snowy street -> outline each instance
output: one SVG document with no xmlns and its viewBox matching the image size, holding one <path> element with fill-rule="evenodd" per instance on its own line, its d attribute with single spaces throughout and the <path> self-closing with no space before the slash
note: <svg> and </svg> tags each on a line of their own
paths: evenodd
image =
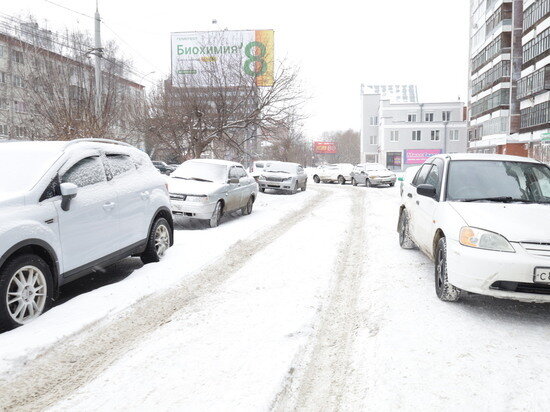
<svg viewBox="0 0 550 412">
<path fill-rule="evenodd" d="M 62 302 L 33 322 L 0 335 L 0 410 L 281 410 L 534 410 L 545 410 L 550 400 L 548 391 L 550 358 L 545 348 L 550 338 L 550 304 L 527 304 L 469 294 L 457 303 L 442 303 L 434 292 L 434 265 L 419 250 L 401 250 L 396 233 L 400 188 L 371 188 L 311 183 L 306 191 L 294 195 L 260 194 L 250 216 L 226 216 L 219 227 L 211 229 L 204 224 L 177 217 L 175 243 L 161 262 L 141 267 L 133 257 L 97 275 L 99 288 L 87 288 L 85 279 L 61 296 Z M 105 276 L 120 277 L 118 282 L 109 284 Z"/>
</svg>

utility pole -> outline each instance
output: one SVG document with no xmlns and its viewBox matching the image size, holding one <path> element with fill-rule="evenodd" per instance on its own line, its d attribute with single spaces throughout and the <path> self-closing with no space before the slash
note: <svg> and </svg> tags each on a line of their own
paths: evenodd
<svg viewBox="0 0 550 412">
<path fill-rule="evenodd" d="M 95 109 L 97 120 L 101 119 L 102 115 L 102 109 L 101 105 L 102 95 L 102 81 L 101 64 L 101 60 L 103 56 L 103 51 L 101 43 L 101 38 L 100 29 L 101 21 L 98 9 L 98 0 L 96 0 L 95 25 L 95 46 L 94 44 L 95 52 L 95 85 L 96 89 L 95 94 Z"/>
</svg>

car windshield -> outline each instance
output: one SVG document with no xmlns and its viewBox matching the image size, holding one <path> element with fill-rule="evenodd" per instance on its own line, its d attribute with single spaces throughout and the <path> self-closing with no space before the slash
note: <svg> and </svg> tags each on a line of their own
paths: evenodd
<svg viewBox="0 0 550 412">
<path fill-rule="evenodd" d="M 187 161 L 177 168 L 171 175 L 171 177 L 180 179 L 213 182 L 221 182 L 226 181 L 228 177 L 226 165 L 205 162 Z"/>
<path fill-rule="evenodd" d="M 447 190 L 447 201 L 461 201 L 474 202 L 478 201 L 497 202 L 550 203 L 550 168 L 543 164 L 511 161 L 479 161 L 452 161 L 449 166 Z"/>
<path fill-rule="evenodd" d="M 0 144 L 0 194 L 22 192 L 30 190 L 61 155 L 61 151 L 44 150 L 43 146 L 33 147 L 29 145 L 12 145 L 9 143 Z"/>
<path fill-rule="evenodd" d="M 269 164 L 263 169 L 267 172 L 277 172 L 290 174 L 296 172 L 296 165 L 287 163 L 284 163 L 280 162 L 282 163 L 277 163 Z"/>
</svg>

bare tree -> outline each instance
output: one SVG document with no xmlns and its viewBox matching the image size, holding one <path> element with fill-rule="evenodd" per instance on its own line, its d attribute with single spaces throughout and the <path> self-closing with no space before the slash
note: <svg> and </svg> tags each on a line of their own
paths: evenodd
<svg viewBox="0 0 550 412">
<path fill-rule="evenodd" d="M 201 77 L 184 77 L 176 85 L 169 80 L 158 86 L 149 96 L 148 116 L 142 124 L 142 128 L 148 139 L 150 150 L 161 150 L 170 152 L 180 160 L 199 157 L 207 152 L 217 157 L 238 160 L 243 160 L 258 153 L 258 142 L 283 125 L 300 120 L 299 109 L 305 100 L 298 77 L 297 70 L 287 67 L 284 62 L 278 64 L 275 69 L 273 86 L 260 88 L 256 83 L 255 78 L 244 73 L 242 69 L 244 62 L 241 53 L 215 55 L 215 62 L 201 63 Z"/>
<path fill-rule="evenodd" d="M 355 164 L 360 162 L 360 132 L 350 129 L 344 130 L 325 132 L 322 134 L 322 138 L 336 142 L 337 149 L 337 153 L 330 155 L 330 161 L 336 163 L 351 163 Z"/>
</svg>

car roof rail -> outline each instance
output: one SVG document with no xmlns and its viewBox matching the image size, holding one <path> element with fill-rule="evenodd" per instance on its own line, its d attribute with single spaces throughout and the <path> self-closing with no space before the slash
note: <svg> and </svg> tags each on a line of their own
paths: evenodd
<svg viewBox="0 0 550 412">
<path fill-rule="evenodd" d="M 135 147 L 125 142 L 118 141 L 110 139 L 96 138 L 78 138 L 80 139 L 75 139 L 68 142 L 65 146 L 65 149 L 73 144 L 84 142 L 89 142 L 115 144 L 133 148 L 135 149 Z"/>
</svg>

